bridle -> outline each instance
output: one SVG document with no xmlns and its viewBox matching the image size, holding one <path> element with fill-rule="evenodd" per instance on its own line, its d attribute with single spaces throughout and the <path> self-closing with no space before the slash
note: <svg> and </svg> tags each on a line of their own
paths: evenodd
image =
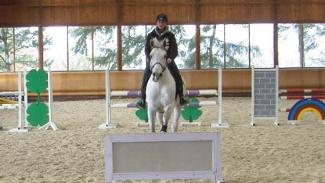
<svg viewBox="0 0 325 183">
<path fill-rule="evenodd" d="M 162 71 L 159 75 L 160 78 L 165 71 L 167 67 L 167 60 L 168 59 L 164 58 L 166 65 L 165 63 L 165 67 L 162 63 L 158 62 L 154 63 L 150 68 L 151 73 L 152 72 L 154 67 L 157 65 L 159 65 L 162 69 Z M 158 49 L 162 49 L 162 50 L 164 49 L 160 48 L 155 47 Z"/>
<path fill-rule="evenodd" d="M 161 76 L 163 72 L 164 74 L 165 69 L 166 71 L 167 66 L 168 65 L 164 66 L 160 63 L 158 62 L 154 64 L 153 64 L 150 69 L 151 72 L 152 70 L 155 66 L 156 65 L 160 65 L 160 66 L 162 69 Z M 167 64 L 167 61 L 166 62 Z"/>
</svg>

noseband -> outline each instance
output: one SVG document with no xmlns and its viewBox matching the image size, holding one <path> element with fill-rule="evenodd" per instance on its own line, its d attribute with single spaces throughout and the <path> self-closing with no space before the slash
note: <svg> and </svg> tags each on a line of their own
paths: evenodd
<svg viewBox="0 0 325 183">
<path fill-rule="evenodd" d="M 161 74 L 165 72 L 163 71 L 165 71 L 167 66 L 164 67 L 161 63 L 156 63 L 150 68 L 151 72 L 155 66 L 156 65 L 161 65 L 159 66 L 163 69 L 161 73 Z"/>
<path fill-rule="evenodd" d="M 163 60 L 160 60 L 156 62 L 150 67 L 150 70 L 153 74 L 153 70 L 156 65 L 159 65 L 162 69 L 161 73 L 158 74 L 158 77 L 161 77 L 165 71 L 167 66 L 167 60 L 165 56 L 165 54 L 163 58 L 162 58 L 158 56 L 158 58 L 157 57 L 154 59 L 162 59 L 164 60 L 162 61 Z M 161 51 L 159 50 L 163 51 L 162 50 L 166 52 L 166 50 L 162 47 L 158 45 L 158 46 L 153 47 L 158 50 L 155 51 Z M 151 66 L 152 57 L 150 60 L 150 64 Z M 163 61 L 166 63 L 164 64 L 163 65 Z M 158 54 L 162 54 L 161 53 L 158 52 Z M 151 52 L 150 55 L 152 54 Z M 164 55 L 160 55 L 162 56 Z"/>
</svg>

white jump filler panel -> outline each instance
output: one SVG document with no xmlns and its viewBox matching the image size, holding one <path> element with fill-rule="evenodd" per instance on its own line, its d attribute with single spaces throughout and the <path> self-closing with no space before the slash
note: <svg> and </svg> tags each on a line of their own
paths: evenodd
<svg viewBox="0 0 325 183">
<path fill-rule="evenodd" d="M 222 182 L 221 177 L 221 169 L 219 137 L 218 133 L 178 133 L 173 134 L 157 134 L 117 135 L 109 135 L 105 137 L 105 183 L 111 183 L 116 180 L 141 180 L 164 179 L 206 179 L 211 178 L 216 182 Z"/>
</svg>

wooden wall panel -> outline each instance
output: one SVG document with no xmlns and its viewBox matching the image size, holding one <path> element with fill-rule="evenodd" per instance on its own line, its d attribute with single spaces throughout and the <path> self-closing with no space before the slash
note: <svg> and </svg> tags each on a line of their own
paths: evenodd
<svg viewBox="0 0 325 183">
<path fill-rule="evenodd" d="M 104 72 L 98 72 L 53 72 L 53 91 L 55 95 L 105 95 L 105 83 Z M 279 84 L 281 89 L 294 88 L 325 88 L 325 69 L 280 69 L 279 74 Z M 242 69 L 238 70 L 232 69 L 223 70 L 223 89 L 225 93 L 246 93 L 251 91 L 251 69 Z M 188 89 L 212 89 L 217 87 L 217 72 L 214 70 L 197 70 L 193 71 L 185 70 L 181 72 Z M 112 71 L 110 76 L 111 78 L 111 90 L 140 90 L 143 73 L 142 71 Z M 17 91 L 17 73 L 0 73 L 0 91 Z"/>
<path fill-rule="evenodd" d="M 272 22 L 274 13 L 273 12 L 273 1 L 269 0 L 251 1 L 228 0 L 219 1 L 215 1 L 202 1 L 200 5 L 201 13 L 200 23 L 238 23 L 261 22 Z"/>
<path fill-rule="evenodd" d="M 34 26 L 39 25 L 39 8 L 35 7 L 28 7 L 12 6 L 14 7 L 8 6 L 0 6 L 0 26 L 4 27 L 7 26 L 9 27 L 14 26 Z"/>
<path fill-rule="evenodd" d="M 55 25 L 72 25 L 70 26 L 77 25 L 102 25 L 117 24 L 117 11 L 115 6 L 110 6 L 108 7 L 46 7 L 42 8 L 42 25 L 48 26 Z"/>
<path fill-rule="evenodd" d="M 277 5 L 277 13 L 276 18 L 277 22 L 282 23 L 288 23 L 292 22 L 297 23 L 303 23 L 307 22 L 312 23 L 325 22 L 325 1 L 321 0 L 310 0 L 306 1 L 300 0 L 281 0 Z"/>
<path fill-rule="evenodd" d="M 298 70 L 292 69 L 288 69 L 284 70 L 280 70 L 279 75 L 281 79 L 279 82 L 280 86 L 282 86 L 286 88 L 325 88 L 325 71 L 322 69 L 302 69 Z"/>
<path fill-rule="evenodd" d="M 91 92 L 101 90 L 106 87 L 101 86 L 105 86 L 104 75 L 102 71 L 102 73 L 98 72 L 95 73 L 91 72 L 53 72 L 52 82 L 53 84 L 53 91 L 56 92 L 56 91 L 60 92 L 64 91 L 71 92 L 78 92 L 82 90 L 86 92 Z"/>
<path fill-rule="evenodd" d="M 16 91 L 18 90 L 18 86 L 16 85 L 18 85 L 17 80 L 18 76 L 17 73 L 0 73 L 0 92 L 12 91 Z"/>
<path fill-rule="evenodd" d="M 0 6 L 24 6 L 28 5 L 30 7 L 36 6 L 40 5 L 40 0 L 27 0 L 29 1 L 23 0 L 1 0 L 0 2 Z"/>
<path fill-rule="evenodd" d="M 169 1 L 164 2 L 162 1 L 142 1 L 138 3 L 122 2 L 121 5 L 122 6 L 121 13 L 122 16 L 121 21 L 124 24 L 155 24 L 155 20 L 156 16 L 160 13 L 166 13 L 168 16 L 168 20 L 170 24 L 195 24 L 195 5 L 192 3 L 187 3 L 183 1 L 178 1 L 177 3 Z"/>
<path fill-rule="evenodd" d="M 152 24 L 156 15 L 161 12 L 167 13 L 170 18 L 170 24 L 205 24 L 228 23 L 254 23 L 275 22 L 284 23 L 282 22 L 295 23 L 325 23 L 325 0 L 224 0 L 154 0 L 72 0 L 30 0 L 26 1 L 20 0 L 4 0 L 0 2 L 0 26 L 9 26 L 68 25 L 115 25 L 119 24 L 123 25 L 132 24 Z"/>
<path fill-rule="evenodd" d="M 53 72 L 53 89 L 54 93 L 59 93 L 63 95 L 75 95 L 73 94 L 79 95 L 83 93 L 90 95 L 103 95 L 105 92 L 105 72 Z M 112 71 L 110 75 L 111 82 L 111 90 L 132 90 L 139 89 L 142 79 L 143 72 L 139 71 L 121 72 L 116 71 Z"/>
<path fill-rule="evenodd" d="M 244 69 L 238 70 L 232 69 L 230 70 L 225 70 L 223 73 L 223 88 L 229 90 L 236 91 L 236 90 L 240 91 L 245 90 L 250 90 L 251 80 L 251 70 L 249 69 Z"/>
</svg>

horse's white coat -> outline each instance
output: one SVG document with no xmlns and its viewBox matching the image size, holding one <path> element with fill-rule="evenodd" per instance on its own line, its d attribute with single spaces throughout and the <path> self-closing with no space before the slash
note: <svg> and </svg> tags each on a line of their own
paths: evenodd
<svg viewBox="0 0 325 183">
<path fill-rule="evenodd" d="M 163 43 L 155 39 L 153 42 L 154 46 L 150 54 L 151 58 L 150 66 L 152 73 L 147 85 L 146 92 L 146 100 L 148 108 L 148 113 L 149 129 L 151 132 L 155 132 L 155 120 L 157 116 L 161 126 L 167 125 L 172 113 L 173 115 L 171 132 L 175 132 L 177 131 L 179 116 L 180 118 L 180 106 L 178 97 L 175 99 L 176 91 L 175 81 L 167 67 L 166 50 L 162 47 Z"/>
</svg>

